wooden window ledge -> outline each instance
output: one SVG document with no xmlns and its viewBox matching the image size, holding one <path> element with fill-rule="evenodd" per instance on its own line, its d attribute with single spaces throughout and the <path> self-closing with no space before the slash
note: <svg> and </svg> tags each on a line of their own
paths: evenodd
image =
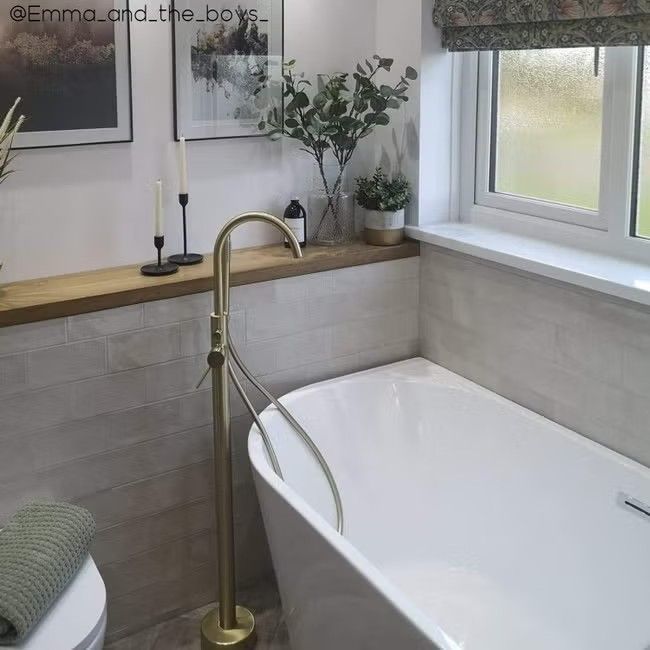
<svg viewBox="0 0 650 650">
<path fill-rule="evenodd" d="M 177 274 L 161 278 L 144 277 L 139 273 L 140 265 L 121 267 L 0 285 L 0 327 L 41 321 L 209 291 L 212 287 L 212 257 L 208 255 L 202 264 L 191 267 L 182 267 Z M 419 243 L 408 240 L 400 245 L 392 247 L 374 247 L 359 242 L 333 247 L 307 247 L 302 260 L 294 260 L 289 252 L 281 244 L 233 251 L 231 269 L 232 287 L 379 262 L 419 256 Z"/>
</svg>

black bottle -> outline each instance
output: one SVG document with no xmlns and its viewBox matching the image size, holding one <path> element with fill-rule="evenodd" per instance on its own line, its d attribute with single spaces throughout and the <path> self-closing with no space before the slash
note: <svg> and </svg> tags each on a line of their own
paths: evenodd
<svg viewBox="0 0 650 650">
<path fill-rule="evenodd" d="M 307 242 L 307 214 L 305 209 L 300 203 L 299 199 L 294 199 L 286 209 L 284 215 L 284 222 L 295 235 L 301 247 L 304 248 Z M 289 244 L 285 237 L 285 248 L 289 248 Z"/>
</svg>

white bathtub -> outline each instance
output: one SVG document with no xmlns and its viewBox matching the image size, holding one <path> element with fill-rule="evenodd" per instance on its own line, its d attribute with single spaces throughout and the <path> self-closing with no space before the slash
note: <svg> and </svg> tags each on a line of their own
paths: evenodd
<svg viewBox="0 0 650 650">
<path fill-rule="evenodd" d="M 650 648 L 650 517 L 629 506 L 650 510 L 650 470 L 641 466 L 422 359 L 414 360 L 326 382 L 294 392 L 282 400 L 312 435 L 329 462 L 341 490 L 347 523 L 343 539 L 333 530 L 334 507 L 324 479 L 305 448 L 272 407 L 263 414 L 285 474 L 286 484 L 274 476 L 255 428 L 248 446 L 294 650 L 407 650 L 425 648 L 483 650 L 645 650 Z"/>
</svg>

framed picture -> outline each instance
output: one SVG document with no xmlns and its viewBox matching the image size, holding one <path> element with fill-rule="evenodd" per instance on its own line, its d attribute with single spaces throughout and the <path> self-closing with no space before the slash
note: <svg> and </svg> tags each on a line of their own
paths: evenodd
<svg viewBox="0 0 650 650">
<path fill-rule="evenodd" d="M 177 140 L 182 136 L 189 140 L 253 137 L 265 134 L 258 129 L 262 113 L 269 100 L 268 92 L 282 94 L 282 65 L 284 50 L 283 0 L 252 0 L 246 4 L 238 0 L 222 0 L 218 10 L 206 8 L 205 0 L 174 0 L 173 43 L 175 136 Z M 270 81 L 260 93 L 260 77 L 263 73 Z M 195 20 L 184 20 L 182 16 L 193 16 Z"/>
<path fill-rule="evenodd" d="M 16 149 L 69 146 L 133 141 L 132 122 L 131 73 L 129 20 L 116 20 L 117 13 L 128 9 L 128 0 L 40 0 L 38 7 L 45 19 L 15 22 L 6 14 L 0 17 L 0 113 L 18 97 L 22 98 L 19 111 L 28 118 L 14 142 Z M 87 20 L 77 20 L 72 17 L 84 15 Z"/>
</svg>

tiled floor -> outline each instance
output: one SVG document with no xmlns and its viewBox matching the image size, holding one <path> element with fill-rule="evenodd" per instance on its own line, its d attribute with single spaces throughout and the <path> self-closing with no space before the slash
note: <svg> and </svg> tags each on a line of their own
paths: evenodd
<svg viewBox="0 0 650 650">
<path fill-rule="evenodd" d="M 212 606 L 206 606 L 182 615 L 105 646 L 105 650 L 200 650 L 200 623 L 204 615 L 210 610 Z M 241 600 L 255 612 L 258 642 L 255 650 L 290 650 L 286 628 L 282 620 L 282 610 L 276 595 L 268 592 L 261 596 Z"/>
</svg>

